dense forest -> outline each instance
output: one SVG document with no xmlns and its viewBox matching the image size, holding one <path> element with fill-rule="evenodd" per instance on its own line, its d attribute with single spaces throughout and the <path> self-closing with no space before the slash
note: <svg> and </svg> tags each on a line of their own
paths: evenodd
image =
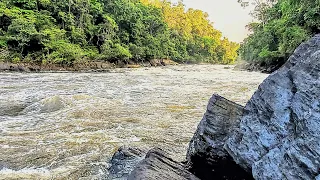
<svg viewBox="0 0 320 180">
<path fill-rule="evenodd" d="M 222 33 L 215 29 L 208 19 L 208 14 L 198 10 L 190 9 L 186 10 L 181 2 L 175 5 L 167 1 L 131 0 L 1 0 L 0 5 L 0 60 L 4 61 L 17 62 L 69 64 L 79 61 L 96 61 L 123 62 L 132 61 L 137 63 L 154 59 L 171 59 L 178 62 L 199 62 L 228 64 L 234 62 L 237 57 L 238 44 L 231 42 L 226 38 L 222 38 Z"/>
<path fill-rule="evenodd" d="M 238 0 L 244 6 L 249 6 L 253 4 L 255 7 L 251 14 L 260 21 L 257 23 L 250 23 L 248 26 L 249 30 L 252 32 L 250 36 L 243 41 L 245 42 L 241 45 L 240 52 L 241 58 L 252 63 L 262 66 L 273 66 L 278 67 L 282 65 L 293 52 L 298 45 L 313 35 L 320 32 L 320 1 L 316 0 L 256 0 L 252 1 Z"/>
</svg>

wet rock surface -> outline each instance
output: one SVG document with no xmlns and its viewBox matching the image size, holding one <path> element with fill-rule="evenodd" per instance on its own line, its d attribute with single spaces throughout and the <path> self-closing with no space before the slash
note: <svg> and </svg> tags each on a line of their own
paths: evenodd
<svg viewBox="0 0 320 180">
<path fill-rule="evenodd" d="M 128 179 L 129 180 L 157 180 L 161 179 L 180 180 L 200 180 L 196 176 L 189 172 L 184 164 L 177 162 L 173 160 L 162 150 L 158 148 L 157 148 L 150 150 L 143 161 L 141 161 L 130 175 Z"/>
<path fill-rule="evenodd" d="M 254 178 L 259 179 L 315 179 L 320 173 L 320 79 L 320 36 L 318 35 L 307 42 L 300 45 L 282 68 L 268 77 L 260 86 L 256 92 L 246 105 L 244 115 L 241 119 L 240 127 L 238 133 L 234 133 L 227 141 L 225 148 L 238 164 L 248 170 L 252 170 Z"/>
</svg>

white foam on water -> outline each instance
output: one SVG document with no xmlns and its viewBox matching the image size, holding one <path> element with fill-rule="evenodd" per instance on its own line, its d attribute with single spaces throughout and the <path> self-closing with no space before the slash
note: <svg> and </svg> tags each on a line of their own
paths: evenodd
<svg viewBox="0 0 320 180">
<path fill-rule="evenodd" d="M 0 148 L 12 148 L 8 145 L 0 145 Z"/>
<path fill-rule="evenodd" d="M 141 138 L 135 137 L 137 136 L 132 136 L 129 140 L 129 142 L 137 142 L 141 141 Z"/>
<path fill-rule="evenodd" d="M 50 177 L 50 172 L 48 169 L 44 168 L 26 168 L 19 170 L 15 170 L 7 168 L 4 168 L 0 170 L 0 179 L 14 178 L 29 179 L 29 178 L 42 179 L 42 178 L 47 179 Z"/>
</svg>

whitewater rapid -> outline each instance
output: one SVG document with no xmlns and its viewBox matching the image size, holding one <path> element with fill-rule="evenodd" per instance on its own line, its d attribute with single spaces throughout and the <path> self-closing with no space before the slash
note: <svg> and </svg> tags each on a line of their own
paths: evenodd
<svg viewBox="0 0 320 180">
<path fill-rule="evenodd" d="M 231 100 L 244 105 L 267 75 L 255 72 L 235 71 L 232 66 L 210 65 L 186 65 L 179 66 L 131 69 L 114 69 L 107 73 L 0 73 L 0 179 L 105 179 L 109 165 L 108 161 L 116 150 L 123 145 L 138 147 L 144 149 L 149 149 L 153 147 L 160 147 L 171 154 L 176 159 L 183 160 L 189 142 L 205 110 L 207 102 L 213 93 L 217 93 Z"/>
</svg>

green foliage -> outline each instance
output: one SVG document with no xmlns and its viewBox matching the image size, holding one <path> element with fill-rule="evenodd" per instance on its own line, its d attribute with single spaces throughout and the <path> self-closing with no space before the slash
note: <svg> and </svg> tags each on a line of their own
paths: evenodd
<svg viewBox="0 0 320 180">
<path fill-rule="evenodd" d="M 46 58 L 49 62 L 58 63 L 62 63 L 67 64 L 71 62 L 81 58 L 84 54 L 83 53 L 83 49 L 77 44 L 72 44 L 63 40 L 59 40 L 57 41 L 50 41 L 50 42 L 46 44 L 46 48 L 48 48 L 50 53 L 48 54 Z"/>
<path fill-rule="evenodd" d="M 243 59 L 252 62 L 263 64 L 267 66 L 272 65 L 282 65 L 285 61 L 301 43 L 309 38 L 313 35 L 320 32 L 320 1 L 308 0 L 279 0 L 278 2 L 267 8 L 262 12 L 259 12 L 266 18 L 260 19 L 260 23 L 256 23 L 248 25 L 249 29 L 252 33 L 244 42 L 241 46 L 240 50 L 240 54 Z"/>
<path fill-rule="evenodd" d="M 182 4 L 175 6 L 166 1 L 132 0 L 79 0 L 75 1 L 69 0 L 2 0 L 0 4 L 0 50 L 7 55 L 1 55 L 1 59 L 8 58 L 13 62 L 33 62 L 71 64 L 75 61 L 88 60 L 106 60 L 112 62 L 132 60 L 138 62 L 153 59 L 167 58 L 182 62 L 190 61 L 195 62 L 224 63 L 232 63 L 236 60 L 238 45 L 222 38 L 221 33 L 213 28 L 207 14 L 199 10 L 185 10 Z M 294 36 L 288 33 L 288 37 Z M 151 2 L 159 3 L 157 5 Z"/>
<path fill-rule="evenodd" d="M 0 49 L 5 48 L 7 47 L 7 43 L 5 39 L 0 37 Z"/>
<path fill-rule="evenodd" d="M 132 57 L 132 56 L 128 48 L 121 46 L 122 45 L 118 43 L 114 44 L 113 43 L 111 40 L 108 40 L 102 47 L 102 53 L 100 57 L 100 59 L 113 60 L 126 60 Z"/>
</svg>

